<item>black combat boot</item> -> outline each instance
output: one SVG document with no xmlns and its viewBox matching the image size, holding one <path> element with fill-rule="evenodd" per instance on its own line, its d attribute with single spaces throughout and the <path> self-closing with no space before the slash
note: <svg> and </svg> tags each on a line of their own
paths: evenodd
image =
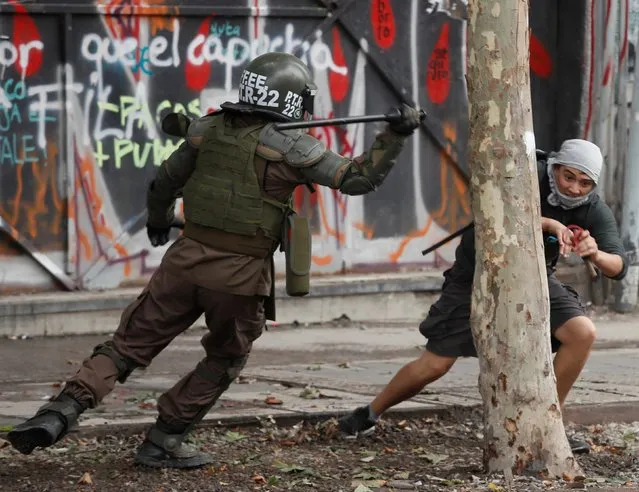
<svg viewBox="0 0 639 492">
<path fill-rule="evenodd" d="M 197 451 L 194 447 L 184 444 L 183 441 L 188 431 L 186 425 L 180 427 L 167 425 L 159 419 L 149 431 L 145 440 L 139 447 L 135 456 L 135 462 L 142 465 L 155 468 L 199 468 L 215 461 L 211 455 Z"/>
<path fill-rule="evenodd" d="M 28 455 L 37 447 L 46 448 L 59 441 L 77 421 L 78 417 L 86 408 L 75 399 L 62 393 L 54 399 L 39 409 L 35 416 L 18 425 L 8 433 L 7 438 L 13 447 L 20 452 Z"/>
</svg>

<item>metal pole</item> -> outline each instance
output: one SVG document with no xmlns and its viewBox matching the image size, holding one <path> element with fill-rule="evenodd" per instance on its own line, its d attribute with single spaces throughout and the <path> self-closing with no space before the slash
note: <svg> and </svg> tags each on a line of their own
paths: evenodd
<svg viewBox="0 0 639 492">
<path fill-rule="evenodd" d="M 397 110 L 387 114 L 364 115 L 339 118 L 323 119 L 298 121 L 281 123 L 275 123 L 274 126 L 277 130 L 283 130 L 318 127 L 323 126 L 341 125 L 357 123 L 365 123 L 385 121 L 392 122 L 401 120 L 401 113 Z M 424 111 L 420 109 L 420 121 L 424 120 L 426 115 Z"/>
<path fill-rule="evenodd" d="M 375 114 L 377 115 L 367 115 L 338 118 L 326 119 L 309 120 L 281 123 L 277 123 L 274 125 L 277 130 L 284 130 L 306 128 L 336 125 L 342 125 L 356 123 L 364 123 L 385 121 L 389 121 L 399 116 L 397 115 Z"/>
<path fill-rule="evenodd" d="M 616 283 L 615 290 L 615 302 L 614 307 L 617 312 L 629 312 L 633 310 L 637 302 L 639 283 L 639 193 L 636 192 L 639 188 L 639 78 L 635 69 L 629 143 L 626 164 L 620 230 L 622 240 L 626 250 L 628 265 L 628 273 L 624 279 Z"/>
</svg>

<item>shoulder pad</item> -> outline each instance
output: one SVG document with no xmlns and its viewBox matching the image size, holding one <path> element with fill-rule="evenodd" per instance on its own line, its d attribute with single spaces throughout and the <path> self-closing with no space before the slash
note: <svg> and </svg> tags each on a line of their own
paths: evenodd
<svg viewBox="0 0 639 492">
<path fill-rule="evenodd" d="M 197 148 L 201 145 L 204 135 L 208 132 L 213 125 L 213 120 L 223 112 L 218 110 L 217 112 L 211 113 L 194 120 L 193 119 L 187 129 L 186 139 L 192 147 Z"/>
<path fill-rule="evenodd" d="M 277 130 L 272 123 L 265 126 L 260 133 L 259 138 L 259 142 L 261 149 L 261 153 L 267 153 L 267 151 L 276 152 L 280 154 L 287 164 L 298 168 L 308 167 L 316 163 L 322 158 L 326 151 L 326 147 L 321 141 L 302 131 L 298 130 Z"/>
</svg>

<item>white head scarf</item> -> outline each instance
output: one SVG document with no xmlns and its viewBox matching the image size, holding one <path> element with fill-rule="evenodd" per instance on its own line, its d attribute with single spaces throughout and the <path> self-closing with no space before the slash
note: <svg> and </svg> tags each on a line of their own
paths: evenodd
<svg viewBox="0 0 639 492">
<path fill-rule="evenodd" d="M 563 142 L 559 151 L 551 153 L 548 159 L 547 173 L 549 178 L 551 192 L 547 199 L 549 204 L 555 206 L 559 206 L 565 209 L 572 209 L 582 205 L 590 201 L 593 195 L 599 179 L 603 164 L 603 157 L 598 146 L 589 141 L 578 139 L 570 139 Z M 593 181 L 595 185 L 589 193 L 583 196 L 577 197 L 572 197 L 565 195 L 560 192 L 556 183 L 553 168 L 554 165 L 562 165 L 585 173 Z"/>
</svg>

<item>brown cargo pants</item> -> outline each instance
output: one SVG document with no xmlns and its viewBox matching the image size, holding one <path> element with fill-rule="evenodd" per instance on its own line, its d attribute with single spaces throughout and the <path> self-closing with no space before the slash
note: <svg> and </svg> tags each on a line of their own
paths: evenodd
<svg viewBox="0 0 639 492">
<path fill-rule="evenodd" d="M 262 296 L 244 296 L 217 292 L 195 285 L 182 275 L 172 274 L 160 265 L 139 297 L 124 310 L 119 326 L 108 346 L 130 363 L 128 374 L 135 367 L 146 367 L 177 336 L 186 330 L 204 313 L 208 331 L 201 341 L 206 353 L 195 369 L 180 380 L 158 399 L 159 417 L 167 424 L 181 426 L 203 418 L 200 414 L 212 406 L 244 367 L 253 343 L 261 334 L 266 323 Z M 111 357 L 102 353 L 95 353 L 84 361 L 80 370 L 67 383 L 63 391 L 89 408 L 97 406 L 105 396 L 112 391 L 119 378 L 121 382 L 127 376 Z"/>
</svg>

